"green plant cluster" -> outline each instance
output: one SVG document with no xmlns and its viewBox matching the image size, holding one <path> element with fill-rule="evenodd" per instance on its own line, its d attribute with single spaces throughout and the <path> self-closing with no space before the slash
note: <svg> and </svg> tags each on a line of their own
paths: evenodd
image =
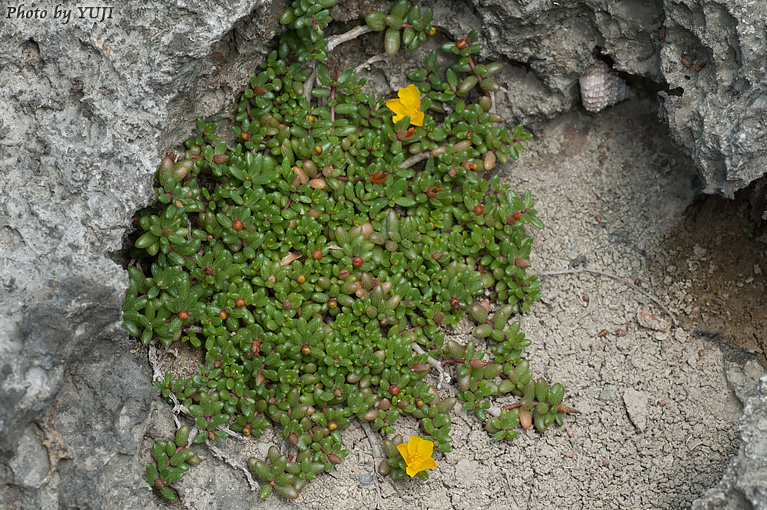
<svg viewBox="0 0 767 510">
<path fill-rule="evenodd" d="M 251 458 L 248 467 L 263 481 L 262 498 L 274 491 L 294 499 L 308 480 L 340 463 L 347 454 L 341 435 L 355 416 L 369 423 L 373 430 L 394 434 L 396 421 L 403 413 L 417 418 L 438 449 L 447 453 L 452 447 L 450 411 L 458 400 L 440 398 L 425 378 L 431 368 L 427 358 L 457 365 L 458 398 L 483 421 L 492 397 L 507 394 L 521 396 L 520 409 L 534 412 L 538 430 L 562 421 L 557 409 L 564 390 L 541 379 L 534 383 L 522 351 L 530 342 L 509 317 L 529 310 L 529 304 L 539 298 L 539 280 L 526 274 L 532 241 L 524 226 L 542 228 L 529 191 L 520 196 L 494 176 L 488 181 L 481 174 L 517 157 L 529 135 L 520 125 L 510 133 L 491 109 L 499 63 L 479 64 L 473 60 L 482 48 L 475 33 L 427 54 L 422 67 L 407 74 L 422 94 L 423 125 L 411 127 L 409 116 L 394 124 L 384 99 L 365 92 L 355 72 L 326 67 L 328 41 L 323 35 L 334 0 L 296 0 L 281 18 L 288 29 L 242 95 L 236 112 L 233 147 L 219 139 L 215 124 L 197 123 L 199 134 L 187 142 L 183 155 L 167 154 L 158 168 L 155 206 L 140 212 L 133 256 L 141 263 L 129 268 L 130 285 L 124 304 L 124 327 L 144 344 L 186 342 L 203 349 L 205 361 L 197 374 L 175 377 L 169 372 L 154 385 L 187 408 L 195 424 L 192 443 L 214 442 L 227 435 L 223 428 L 245 436 L 259 436 L 275 423 L 280 426 L 286 452 L 273 445 L 266 460 Z M 395 36 L 412 49 L 432 35 L 431 10 L 424 12 L 402 0 L 387 14 L 371 12 L 366 21 L 373 30 L 385 30 L 386 51 L 393 50 Z M 147 465 L 147 481 L 166 498 L 174 499 L 168 486 L 200 459 L 188 453 L 188 429 L 174 442 L 157 442 L 153 450 L 157 466 Z M 467 313 L 479 324 L 474 333 L 491 351 L 445 339 L 445 332 Z M 487 427 L 498 440 L 515 438 L 520 410 L 516 408 L 488 421 Z M 398 478 L 405 475 L 401 460 L 381 469 Z M 499 307 L 492 318 L 477 298 L 485 296 Z"/>
<path fill-rule="evenodd" d="M 188 448 L 190 429 L 188 425 L 183 425 L 177 431 L 173 441 L 156 441 L 151 450 L 157 466 L 149 463 L 146 467 L 147 482 L 167 500 L 176 500 L 176 492 L 168 485 L 180 479 L 188 470 L 190 465 L 194 466 L 200 464 L 200 458 L 195 452 Z"/>
</svg>

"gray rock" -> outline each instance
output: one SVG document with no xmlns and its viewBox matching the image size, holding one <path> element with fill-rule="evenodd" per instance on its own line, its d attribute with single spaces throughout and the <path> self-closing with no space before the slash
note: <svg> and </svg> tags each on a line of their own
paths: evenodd
<svg viewBox="0 0 767 510">
<path fill-rule="evenodd" d="M 8 464 L 13 473 L 14 479 L 18 486 L 29 489 L 38 489 L 43 485 L 51 467 L 47 451 L 42 442 L 40 429 L 34 424 L 30 423 L 25 428 L 17 447 L 16 454 Z"/>
<path fill-rule="evenodd" d="M 731 460 L 730 464 L 718 486 L 706 492 L 704 496 L 694 502 L 692 510 L 716 510 L 761 509 L 767 508 L 767 375 L 763 375 L 756 389 L 756 394 L 747 401 L 740 423 L 739 432 L 742 443 L 736 456 Z"/>
<path fill-rule="evenodd" d="M 618 399 L 617 394 L 614 388 L 606 387 L 602 389 L 597 399 L 605 403 L 610 403 Z"/>
<path fill-rule="evenodd" d="M 511 64 L 501 76 L 501 82 L 510 85 L 504 97 L 516 119 L 534 126 L 539 118 L 549 118 L 579 105 L 578 79 L 594 62 L 594 54 L 613 63 L 613 68 L 633 77 L 635 85 L 651 82 L 664 89 L 661 114 L 668 122 L 674 142 L 695 161 L 706 192 L 732 197 L 734 192 L 763 175 L 767 160 L 767 128 L 762 121 L 767 112 L 763 63 L 767 57 L 764 27 L 767 20 L 767 4 L 758 1 L 720 0 L 705 2 L 694 0 L 636 0 L 613 2 L 602 0 L 513 2 L 490 0 L 475 2 L 491 55 L 504 58 Z M 462 35 L 477 25 L 471 16 L 458 16 L 452 30 L 455 35 Z"/>
<path fill-rule="evenodd" d="M 767 80 L 763 68 L 767 52 L 767 44 L 764 37 L 764 27 L 767 22 L 767 3 L 754 1 L 721 0 L 714 2 L 665 2 L 667 41 L 662 50 L 662 71 L 671 92 L 663 95 L 663 113 L 668 119 L 672 138 L 695 160 L 707 192 L 732 197 L 735 191 L 764 175 L 767 161 L 767 129 L 763 121 L 767 111 L 765 99 Z M 682 53 L 693 68 L 688 68 L 682 61 Z"/>
<path fill-rule="evenodd" d="M 733 348 L 721 342 L 720 347 L 724 356 L 724 364 L 725 374 L 730 388 L 744 406 L 748 399 L 754 396 L 761 377 L 763 373 L 763 369 L 758 360 L 757 356 L 741 349 Z"/>
<path fill-rule="evenodd" d="M 369 473 L 363 473 L 358 476 L 358 483 L 362 486 L 368 486 L 372 484 L 375 476 Z"/>
</svg>

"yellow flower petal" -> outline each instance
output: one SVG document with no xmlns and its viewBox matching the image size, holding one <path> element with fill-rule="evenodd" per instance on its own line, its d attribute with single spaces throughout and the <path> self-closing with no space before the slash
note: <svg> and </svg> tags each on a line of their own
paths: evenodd
<svg viewBox="0 0 767 510">
<path fill-rule="evenodd" d="M 403 118 L 408 115 L 408 110 L 406 106 L 402 102 L 400 99 L 391 99 L 386 102 L 386 107 L 390 109 L 395 115 L 393 120 L 395 123 Z"/>
<path fill-rule="evenodd" d="M 398 450 L 405 461 L 407 474 L 412 477 L 418 473 L 427 469 L 432 469 L 437 467 L 436 463 L 432 457 L 433 449 L 433 441 L 424 440 L 417 436 L 412 436 L 408 443 L 404 443 L 397 446 Z"/>
<path fill-rule="evenodd" d="M 424 460 L 420 463 L 411 467 L 407 465 L 406 472 L 410 477 L 414 477 L 418 473 L 425 470 L 430 469 L 436 468 L 437 466 L 436 461 L 430 457 Z"/>
<path fill-rule="evenodd" d="M 407 88 L 401 88 L 398 93 L 399 97 L 406 106 L 411 109 L 418 109 L 420 106 L 420 93 L 414 84 L 410 84 Z"/>
<path fill-rule="evenodd" d="M 412 459 L 409 452 L 408 447 L 408 443 L 402 443 L 397 446 L 398 450 L 402 456 L 406 464 L 412 462 Z"/>
<path fill-rule="evenodd" d="M 425 440 L 418 436 L 413 436 L 409 442 L 413 448 L 415 448 L 417 452 L 431 458 L 433 451 L 433 442 L 431 441 Z"/>
<path fill-rule="evenodd" d="M 424 116 L 425 116 L 424 112 L 418 111 L 417 111 L 411 114 L 411 124 L 419 127 L 423 126 Z"/>
<path fill-rule="evenodd" d="M 407 116 L 410 116 L 410 124 L 422 127 L 424 119 L 424 112 L 419 111 L 420 105 L 420 91 L 412 84 L 405 88 L 401 88 L 398 92 L 398 99 L 392 99 L 386 102 L 386 106 L 395 114 L 393 120 L 394 124 Z"/>
</svg>

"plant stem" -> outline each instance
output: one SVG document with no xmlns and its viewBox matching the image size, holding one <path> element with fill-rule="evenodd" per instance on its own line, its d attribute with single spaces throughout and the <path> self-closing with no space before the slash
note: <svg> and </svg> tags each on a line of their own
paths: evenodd
<svg viewBox="0 0 767 510">
<path fill-rule="evenodd" d="M 400 168 L 408 168 L 424 160 L 428 159 L 431 155 L 431 151 L 425 151 L 418 154 L 412 156 L 405 160 L 400 166 Z"/>
<path fill-rule="evenodd" d="M 361 72 L 362 70 L 369 69 L 371 64 L 376 62 L 385 60 L 388 57 L 386 53 L 381 53 L 369 58 L 368 60 L 359 65 L 355 69 L 357 73 Z"/>
<path fill-rule="evenodd" d="M 355 39 L 363 35 L 372 31 L 367 25 L 361 25 L 345 33 L 329 37 L 328 40 L 327 53 L 331 52 L 336 47 L 341 44 Z"/>
</svg>

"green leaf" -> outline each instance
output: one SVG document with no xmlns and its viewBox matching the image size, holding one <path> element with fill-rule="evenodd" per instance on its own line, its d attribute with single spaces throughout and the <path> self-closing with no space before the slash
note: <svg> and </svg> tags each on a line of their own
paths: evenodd
<svg viewBox="0 0 767 510">
<path fill-rule="evenodd" d="M 400 46 L 401 39 L 400 38 L 400 33 L 399 29 L 391 28 L 391 27 L 386 30 L 384 38 L 384 49 L 388 56 L 393 57 L 398 53 Z"/>
<path fill-rule="evenodd" d="M 157 236 L 149 232 L 143 234 L 136 240 L 135 245 L 138 248 L 142 249 L 147 248 L 153 244 L 157 242 L 158 238 Z"/>
<path fill-rule="evenodd" d="M 146 481 L 151 485 L 153 485 L 155 481 L 158 477 L 159 475 L 156 468 L 153 464 L 147 464 L 146 469 Z"/>
<path fill-rule="evenodd" d="M 179 480 L 189 469 L 188 465 L 184 464 L 178 467 L 169 468 L 167 476 L 164 477 L 166 484 L 169 484 Z"/>
<path fill-rule="evenodd" d="M 160 493 L 165 499 L 169 501 L 173 501 L 176 499 L 176 495 L 174 491 L 168 487 L 163 487 L 160 491 Z"/>
<path fill-rule="evenodd" d="M 415 205 L 416 203 L 415 199 L 411 197 L 401 197 L 394 200 L 394 202 L 398 205 L 402 207 L 411 207 Z"/>
<path fill-rule="evenodd" d="M 372 11 L 365 17 L 366 24 L 374 31 L 383 31 L 386 27 L 385 21 L 386 17 L 385 13 L 378 11 Z"/>
</svg>

